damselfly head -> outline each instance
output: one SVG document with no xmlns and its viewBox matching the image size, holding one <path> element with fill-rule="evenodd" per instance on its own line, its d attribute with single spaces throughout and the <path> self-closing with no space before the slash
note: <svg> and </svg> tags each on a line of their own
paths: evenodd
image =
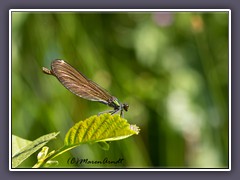
<svg viewBox="0 0 240 180">
<path fill-rule="evenodd" d="M 122 103 L 122 108 L 126 111 L 128 111 L 129 107 L 129 105 L 125 103 L 123 105 Z"/>
</svg>

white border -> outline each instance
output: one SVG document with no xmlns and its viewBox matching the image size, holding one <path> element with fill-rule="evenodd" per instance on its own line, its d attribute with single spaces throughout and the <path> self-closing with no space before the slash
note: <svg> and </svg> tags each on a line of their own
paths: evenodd
<svg viewBox="0 0 240 180">
<path fill-rule="evenodd" d="M 228 12 L 229 14 L 229 43 L 228 41 L 229 49 L 229 140 L 228 138 L 229 144 L 229 168 L 227 169 L 216 169 L 212 168 L 207 169 L 203 168 L 199 168 L 193 169 L 189 168 L 181 169 L 150 169 L 152 168 L 144 169 L 106 169 L 108 168 L 100 169 L 69 169 L 65 168 L 49 169 L 22 169 L 12 168 L 11 165 L 11 143 L 11 133 L 9 133 L 9 170 L 12 171 L 231 171 L 231 10 L 229 9 L 10 9 L 9 12 L 9 132 L 13 132 L 11 130 L 11 109 L 11 94 L 12 96 L 11 81 L 12 77 L 11 76 L 12 49 L 10 48 L 12 47 L 11 42 L 11 18 L 12 12 L 50 12 L 48 11 L 55 12 L 159 12 L 163 11 L 172 12 L 195 12 L 193 11 L 200 12 Z"/>
<path fill-rule="evenodd" d="M 231 119 L 232 121 L 231 116 L 231 10 L 229 10 L 229 20 L 228 18 L 229 24 L 229 29 L 228 27 L 229 35 L 229 43 L 228 41 L 229 49 L 229 68 L 228 66 L 229 72 L 228 71 L 229 76 L 229 140 L 228 138 L 229 144 L 229 150 L 228 148 L 229 154 L 229 171 L 231 171 Z"/>
</svg>

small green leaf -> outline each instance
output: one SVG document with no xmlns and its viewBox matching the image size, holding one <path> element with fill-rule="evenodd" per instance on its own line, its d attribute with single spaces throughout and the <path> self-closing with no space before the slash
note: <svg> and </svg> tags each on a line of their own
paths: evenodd
<svg viewBox="0 0 240 180">
<path fill-rule="evenodd" d="M 41 148 L 47 143 L 51 140 L 55 138 L 59 133 L 59 132 L 55 133 L 52 133 L 42 136 L 35 140 L 30 143 L 23 148 L 21 148 L 21 150 L 13 155 L 12 160 L 12 167 L 15 168 L 19 165 L 26 159 L 35 152 Z"/>
<path fill-rule="evenodd" d="M 103 142 L 98 142 L 98 145 L 104 150 L 109 150 L 109 146 L 108 142 L 102 141 Z"/>
<path fill-rule="evenodd" d="M 52 165 L 56 164 L 52 162 L 54 161 L 49 161 L 49 162 L 45 160 L 47 159 L 53 155 L 54 155 L 55 151 L 56 150 L 54 150 L 49 153 L 48 154 L 49 147 L 45 146 L 41 148 L 43 149 L 38 153 L 37 157 L 38 161 L 33 167 L 34 168 L 38 168 L 43 165 L 46 166 L 50 166 L 52 163 Z"/>
<path fill-rule="evenodd" d="M 15 135 L 12 135 L 12 157 L 17 153 L 21 151 L 21 149 L 22 149 L 26 146 L 32 143 L 33 142 L 19 137 Z"/>
<path fill-rule="evenodd" d="M 77 123 L 70 129 L 66 135 L 65 140 L 64 142 L 66 147 L 71 147 L 79 145 L 85 143 L 92 143 L 106 141 L 111 141 L 123 139 L 135 134 L 139 134 L 139 129 L 137 126 L 129 124 L 126 119 L 121 118 L 119 115 L 111 115 L 107 113 L 106 113 L 99 116 L 93 116 L 83 121 L 81 121 Z"/>
<path fill-rule="evenodd" d="M 48 160 L 45 166 L 46 167 L 52 166 L 56 166 L 60 163 L 58 161 L 54 160 L 50 160 L 49 162 Z"/>
<path fill-rule="evenodd" d="M 38 153 L 37 157 L 38 161 L 43 161 L 46 157 L 48 153 L 49 147 L 45 146 L 41 148 L 43 149 Z"/>
</svg>

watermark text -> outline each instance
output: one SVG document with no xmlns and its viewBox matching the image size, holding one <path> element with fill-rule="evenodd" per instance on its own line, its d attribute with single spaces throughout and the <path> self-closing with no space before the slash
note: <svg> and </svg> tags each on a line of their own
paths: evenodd
<svg viewBox="0 0 240 180">
<path fill-rule="evenodd" d="M 82 158 L 70 157 L 67 162 L 69 164 L 75 165 L 92 164 L 94 165 L 99 164 L 104 165 L 104 164 L 108 165 L 112 164 L 113 165 L 122 164 L 124 160 L 124 158 L 120 158 L 116 160 L 111 160 L 107 158 L 107 157 L 102 160 L 90 160 L 87 158 L 83 159 L 85 158 Z"/>
</svg>

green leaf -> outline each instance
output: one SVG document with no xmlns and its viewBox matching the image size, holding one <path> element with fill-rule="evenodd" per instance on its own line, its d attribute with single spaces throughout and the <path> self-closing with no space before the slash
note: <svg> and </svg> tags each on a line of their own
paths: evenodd
<svg viewBox="0 0 240 180">
<path fill-rule="evenodd" d="M 111 141 L 123 139 L 135 134 L 139 134 L 139 129 L 137 126 L 129 124 L 126 119 L 121 118 L 119 115 L 111 115 L 107 113 L 106 113 L 99 116 L 92 116 L 89 118 L 83 121 L 81 121 L 77 123 L 70 129 L 66 135 L 65 140 L 64 142 L 66 147 L 71 147 L 86 143 L 92 143 L 106 141 Z"/>
<path fill-rule="evenodd" d="M 98 145 L 104 150 L 109 150 L 109 146 L 108 142 L 102 141 L 103 142 L 98 142 Z"/>
<path fill-rule="evenodd" d="M 21 151 L 22 148 L 23 150 L 23 148 L 33 142 L 19 137 L 15 135 L 12 135 L 12 157 L 17 153 Z"/>
<path fill-rule="evenodd" d="M 26 144 L 29 144 L 18 150 L 20 151 L 16 152 L 15 152 L 12 158 L 12 168 L 16 168 L 18 166 L 26 159 L 31 155 L 41 148 L 47 143 L 51 140 L 55 138 L 59 133 L 59 132 L 55 133 L 52 133 L 42 136 L 35 140 Z M 21 141 L 23 142 L 22 139 Z M 14 141 L 13 143 L 15 143 Z"/>
</svg>

